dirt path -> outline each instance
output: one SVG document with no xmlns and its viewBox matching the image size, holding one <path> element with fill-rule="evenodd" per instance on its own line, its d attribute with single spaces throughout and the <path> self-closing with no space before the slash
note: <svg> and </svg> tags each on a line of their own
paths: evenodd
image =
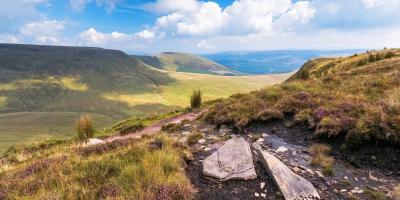
<svg viewBox="0 0 400 200">
<path fill-rule="evenodd" d="M 122 140 L 126 139 L 139 138 L 144 135 L 151 135 L 156 133 L 160 131 L 162 126 L 172 123 L 179 123 L 185 120 L 193 121 L 194 120 L 203 113 L 205 112 L 203 109 L 202 111 L 192 112 L 184 114 L 174 117 L 162 120 L 158 122 L 139 131 L 131 133 L 121 136 L 118 135 L 109 137 L 104 140 L 106 142 L 111 142 L 117 140 Z"/>
</svg>

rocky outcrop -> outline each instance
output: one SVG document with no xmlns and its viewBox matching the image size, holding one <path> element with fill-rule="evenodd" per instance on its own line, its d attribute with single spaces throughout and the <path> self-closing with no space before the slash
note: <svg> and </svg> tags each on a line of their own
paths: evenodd
<svg viewBox="0 0 400 200">
<path fill-rule="evenodd" d="M 249 143 L 244 140 L 244 139 L 240 137 L 238 138 L 234 138 L 229 140 L 221 147 L 215 152 L 203 161 L 203 173 L 205 176 L 217 179 L 221 181 L 232 179 L 242 179 L 246 180 L 250 179 L 254 179 L 257 177 L 253 163 L 253 159 Z"/>
<path fill-rule="evenodd" d="M 291 170 L 283 163 L 278 159 L 266 151 L 261 149 L 262 148 L 253 145 L 258 152 L 261 161 L 265 168 L 272 178 L 283 195 L 286 200 L 291 200 L 314 199 L 320 199 L 320 196 L 317 191 L 311 183 L 302 177 L 298 175 Z"/>
</svg>

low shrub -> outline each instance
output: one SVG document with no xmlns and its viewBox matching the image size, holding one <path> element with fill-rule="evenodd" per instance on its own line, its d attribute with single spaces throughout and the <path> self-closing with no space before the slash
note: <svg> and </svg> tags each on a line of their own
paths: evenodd
<svg viewBox="0 0 400 200">
<path fill-rule="evenodd" d="M 261 121 L 279 120 L 283 119 L 284 118 L 284 114 L 280 111 L 276 109 L 272 108 L 269 108 L 264 110 L 259 113 L 258 112 L 257 118 Z"/>
<path fill-rule="evenodd" d="M 131 123 L 121 124 L 121 126 L 115 128 L 121 135 L 125 135 L 127 134 L 136 132 L 143 129 L 144 128 L 144 124 L 143 124 L 142 120 L 139 119 L 137 120 L 129 122 Z"/>
<path fill-rule="evenodd" d="M 200 90 L 194 90 L 190 98 L 190 104 L 192 109 L 199 108 L 201 106 L 202 100 L 202 94 Z"/>
<path fill-rule="evenodd" d="M 285 96 L 279 100 L 275 106 L 277 108 L 281 111 L 281 112 L 289 114 L 294 114 L 298 113 L 301 109 L 305 109 L 312 108 L 316 106 L 316 102 L 313 99 L 310 93 L 304 92 L 298 92 L 291 96 Z"/>
<path fill-rule="evenodd" d="M 306 109 L 302 110 L 294 116 L 294 119 L 296 123 L 306 124 L 310 124 L 312 121 L 313 120 L 311 114 L 311 110 L 309 109 Z"/>
<path fill-rule="evenodd" d="M 187 144 L 189 145 L 193 145 L 197 143 L 197 141 L 203 138 L 203 134 L 199 132 L 195 132 L 195 133 L 190 134 L 187 139 Z"/>
<path fill-rule="evenodd" d="M 90 138 L 93 138 L 95 133 L 95 129 L 92 121 L 90 116 L 88 115 L 81 115 L 81 116 L 77 122 L 76 121 L 75 131 L 77 135 L 79 141 L 83 142 L 87 142 Z"/>
<path fill-rule="evenodd" d="M 386 200 L 387 198 L 386 199 L 386 194 L 379 190 L 376 190 L 372 188 L 368 187 L 364 187 L 363 190 L 365 194 L 369 199 L 378 200 Z"/>
<path fill-rule="evenodd" d="M 385 59 L 391 58 L 396 56 L 395 52 L 391 51 L 389 51 L 385 53 L 384 56 Z"/>
<path fill-rule="evenodd" d="M 170 124 L 163 125 L 161 128 L 162 131 L 170 133 L 176 132 L 180 130 L 183 126 L 183 123 L 168 123 Z"/>
<path fill-rule="evenodd" d="M 338 120 L 328 116 L 326 117 L 324 117 L 319 123 L 315 132 L 315 135 L 318 136 L 322 136 L 330 138 L 330 137 L 334 137 L 338 136 L 341 131 L 340 122 L 339 124 Z"/>
<path fill-rule="evenodd" d="M 322 167 L 324 175 L 329 175 L 329 176 L 333 175 L 333 166 L 335 161 L 333 157 L 329 156 L 330 150 L 331 152 L 331 147 L 327 145 L 323 144 L 315 144 L 311 145 L 309 150 L 313 157 L 311 163 L 311 164 Z"/>
</svg>

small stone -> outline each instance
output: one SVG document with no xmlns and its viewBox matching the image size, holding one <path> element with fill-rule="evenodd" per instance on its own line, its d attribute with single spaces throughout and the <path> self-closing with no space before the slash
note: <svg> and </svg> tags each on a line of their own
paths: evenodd
<svg viewBox="0 0 400 200">
<path fill-rule="evenodd" d="M 364 181 L 366 181 L 368 179 L 365 177 L 360 178 Z"/>
<path fill-rule="evenodd" d="M 259 143 L 263 143 L 264 141 L 264 139 L 262 138 L 260 138 L 256 141 Z"/>
<path fill-rule="evenodd" d="M 340 192 L 336 189 L 334 189 L 335 194 L 336 193 L 338 193 Z"/>
<path fill-rule="evenodd" d="M 374 160 L 375 162 L 376 158 L 375 156 L 371 156 L 371 160 Z"/>
<path fill-rule="evenodd" d="M 293 170 L 293 171 L 297 173 L 301 170 L 297 167 L 294 167 Z"/>
<path fill-rule="evenodd" d="M 191 133 L 187 131 L 186 131 L 184 132 L 182 132 L 181 135 L 187 135 Z"/>
<path fill-rule="evenodd" d="M 212 149 L 208 147 L 206 147 L 205 146 L 204 151 L 210 151 Z"/>
<path fill-rule="evenodd" d="M 348 180 L 348 177 L 346 176 L 343 177 L 344 180 Z"/>
<path fill-rule="evenodd" d="M 184 124 L 183 128 L 184 127 L 190 127 L 192 125 L 190 124 Z"/>
<path fill-rule="evenodd" d="M 348 191 L 345 189 L 340 190 L 341 193 L 344 193 Z"/>
<path fill-rule="evenodd" d="M 198 143 L 202 144 L 206 142 L 206 140 L 204 139 L 200 139 L 199 138 Z"/>
<path fill-rule="evenodd" d="M 321 178 L 325 178 L 325 176 L 319 171 L 315 171 L 316 174 Z"/>
<path fill-rule="evenodd" d="M 278 153 L 285 152 L 289 150 L 286 148 L 287 147 L 281 146 L 275 151 Z"/>
<path fill-rule="evenodd" d="M 265 182 L 261 182 L 260 184 L 260 188 L 263 189 L 265 186 Z"/>
<path fill-rule="evenodd" d="M 263 133 L 262 136 L 264 138 L 268 136 L 268 134 Z"/>
<path fill-rule="evenodd" d="M 261 192 L 261 197 L 266 198 L 266 194 L 262 193 Z"/>
<path fill-rule="evenodd" d="M 358 194 L 362 194 L 363 192 L 363 190 L 358 188 L 359 187 L 355 187 L 352 191 L 351 189 L 351 193 Z"/>
<path fill-rule="evenodd" d="M 354 180 L 358 182 L 360 180 L 356 177 L 354 177 Z"/>
<path fill-rule="evenodd" d="M 256 192 L 255 195 L 255 197 L 259 197 L 259 193 Z"/>
<path fill-rule="evenodd" d="M 313 171 L 310 169 L 306 169 L 307 172 L 314 176 L 315 175 L 314 171 Z"/>
</svg>

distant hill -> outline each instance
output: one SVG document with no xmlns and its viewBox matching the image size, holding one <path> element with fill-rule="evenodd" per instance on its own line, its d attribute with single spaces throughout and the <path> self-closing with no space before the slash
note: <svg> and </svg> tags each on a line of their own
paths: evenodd
<svg viewBox="0 0 400 200">
<path fill-rule="evenodd" d="M 310 50 L 277 50 L 275 51 L 267 51 L 245 52 L 230 52 L 205 55 L 203 56 L 207 58 L 223 65 L 233 70 L 238 71 L 242 73 L 249 74 L 266 74 L 281 73 L 290 72 L 298 69 L 306 62 L 311 59 L 319 57 L 348 56 L 352 54 L 361 52 L 366 50 L 334 50 L 330 51 Z"/>
<path fill-rule="evenodd" d="M 186 107 L 189 103 L 188 98 L 194 89 L 199 89 L 203 91 L 205 101 L 228 96 L 235 93 L 258 89 L 270 84 L 278 83 L 288 78 L 289 74 L 269 76 L 217 76 L 205 74 L 177 72 L 157 69 L 157 65 L 147 62 L 147 64 L 136 58 L 128 55 L 121 51 L 104 49 L 100 48 L 48 46 L 9 44 L 0 44 L 0 152 L 16 142 L 30 140 L 33 136 L 42 134 L 61 135 L 72 135 L 75 120 L 83 113 L 90 113 L 94 119 L 96 126 L 100 130 L 117 121 L 130 116 L 140 117 L 163 113 Z"/>
<path fill-rule="evenodd" d="M 132 110 L 117 102 L 99 98 L 100 94 L 111 92 L 119 92 L 140 93 L 150 91 L 156 91 L 158 86 L 175 81 L 164 73 L 150 68 L 138 60 L 127 55 L 121 51 L 96 48 L 23 45 L 0 44 L 0 96 L 7 97 L 7 103 L 0 107 L 0 113 L 5 113 L 27 111 L 45 112 L 49 111 L 90 112 L 100 113 L 118 117 L 129 115 Z"/>
<path fill-rule="evenodd" d="M 160 69 L 172 71 L 184 72 L 199 73 L 219 75 L 239 75 L 240 73 L 234 71 L 224 66 L 213 61 L 207 59 L 203 57 L 191 54 L 180 53 L 170 52 L 166 52 L 164 53 L 158 54 L 154 56 L 132 56 L 139 59 L 148 65 L 153 66 Z"/>
</svg>

